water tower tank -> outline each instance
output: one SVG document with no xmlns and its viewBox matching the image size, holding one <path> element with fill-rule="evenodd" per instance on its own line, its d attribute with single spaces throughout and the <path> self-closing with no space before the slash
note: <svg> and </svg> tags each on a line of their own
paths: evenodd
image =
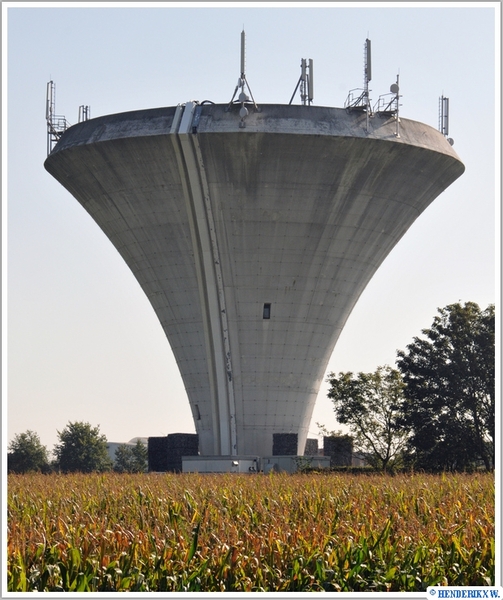
<svg viewBox="0 0 503 600">
<path fill-rule="evenodd" d="M 396 135 L 395 119 L 387 115 L 369 115 L 337 108 L 291 105 L 260 105 L 260 112 L 250 110 L 244 124 L 237 106 L 190 102 L 184 105 L 124 113 L 90 119 L 67 129 L 45 162 L 45 168 L 82 204 L 120 253 L 146 293 L 167 336 L 183 378 L 203 455 L 271 455 L 274 433 L 297 433 L 299 450 L 302 454 L 315 401 L 335 344 L 359 296 L 387 255 L 427 206 L 465 171 L 463 165 L 443 134 L 422 123 L 400 118 L 400 136 Z"/>
</svg>

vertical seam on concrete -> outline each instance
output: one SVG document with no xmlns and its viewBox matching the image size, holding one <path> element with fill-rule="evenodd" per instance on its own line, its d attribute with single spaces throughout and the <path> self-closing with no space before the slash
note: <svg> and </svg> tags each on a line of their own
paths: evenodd
<svg viewBox="0 0 503 600">
<path fill-rule="evenodd" d="M 219 436 L 218 445 L 220 454 L 237 455 L 237 439 L 235 413 L 235 406 L 229 338 L 222 273 L 213 215 L 203 161 L 199 146 L 190 131 L 194 105 L 188 102 L 179 121 L 171 131 L 178 139 L 177 155 L 181 171 L 186 177 L 182 176 L 193 232 L 193 242 L 199 258 L 199 280 L 207 319 L 205 326 L 210 348 L 214 351 L 207 358 L 214 370 L 213 387 L 214 408 L 218 425 Z"/>
<path fill-rule="evenodd" d="M 210 390 L 212 427 L 213 433 L 213 450 L 216 454 L 220 454 L 220 422 L 218 402 L 218 390 L 216 382 L 216 371 L 213 350 L 213 346 L 207 294 L 204 292 L 207 288 L 201 244 L 197 229 L 190 187 L 188 183 L 188 175 L 179 137 L 177 134 L 184 108 L 179 105 L 177 109 L 170 133 L 178 165 L 182 187 L 184 195 L 191 234 L 201 307 L 201 311 L 206 349 L 206 357 Z"/>
<path fill-rule="evenodd" d="M 197 136 L 195 134 L 190 137 L 198 164 L 201 184 L 204 200 L 213 255 L 213 260 L 220 306 L 220 316 L 221 330 L 224 347 L 224 352 L 225 364 L 227 379 L 229 422 L 231 439 L 231 455 L 237 455 L 237 449 L 236 414 L 235 404 L 233 374 L 226 303 L 220 255 L 208 184 L 202 155 Z"/>
</svg>

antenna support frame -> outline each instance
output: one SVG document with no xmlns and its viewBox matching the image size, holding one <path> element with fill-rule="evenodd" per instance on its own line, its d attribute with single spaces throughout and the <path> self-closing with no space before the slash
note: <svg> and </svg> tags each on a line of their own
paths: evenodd
<svg viewBox="0 0 503 600">
<path fill-rule="evenodd" d="M 240 75 L 232 97 L 226 109 L 226 112 L 230 110 L 233 104 L 242 104 L 239 113 L 241 118 L 240 127 L 244 129 L 245 125 L 244 120 L 249 113 L 246 104 L 253 104 L 254 109 L 258 112 L 261 112 L 255 101 L 249 85 L 246 78 L 245 69 L 245 33 L 244 29 L 241 33 L 241 46 L 240 69 Z M 239 89 L 240 91 L 238 98 L 235 102 L 234 100 Z M 246 93 L 245 89 L 247 90 L 248 94 Z"/>
</svg>

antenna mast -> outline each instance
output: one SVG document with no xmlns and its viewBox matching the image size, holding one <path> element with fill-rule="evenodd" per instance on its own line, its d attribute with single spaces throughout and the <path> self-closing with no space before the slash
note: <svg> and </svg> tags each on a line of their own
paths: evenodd
<svg viewBox="0 0 503 600">
<path fill-rule="evenodd" d="M 366 113 L 366 127 L 368 132 L 369 126 L 369 119 L 372 114 L 371 106 L 370 104 L 369 83 L 372 77 L 371 62 L 371 40 L 367 38 L 365 42 L 364 51 L 364 86 L 363 90 L 359 89 L 350 90 L 350 91 L 344 105 L 347 111 L 358 110 Z M 357 91 L 361 91 L 361 93 L 355 100 L 354 92 Z"/>
<path fill-rule="evenodd" d="M 85 105 L 81 105 L 80 107 L 79 105 L 79 111 L 78 122 L 80 123 L 84 121 L 86 121 L 90 119 L 90 106 Z"/>
<path fill-rule="evenodd" d="M 235 97 L 239 89 L 241 90 L 238 97 L 237 103 L 241 103 L 240 115 L 242 120 L 240 125 L 244 128 L 244 119 L 248 114 L 248 110 L 245 106 L 245 103 L 250 103 L 250 97 L 256 111 L 259 110 L 256 103 L 246 78 L 245 69 L 245 33 L 244 29 L 241 33 L 241 46 L 240 75 L 234 93 L 228 106 L 227 111 L 231 108 Z M 245 91 L 245 86 L 249 94 L 249 97 Z"/>
<path fill-rule="evenodd" d="M 369 87 L 369 83 L 372 77 L 371 68 L 371 41 L 367 38 L 365 43 L 364 60 L 364 93 L 366 105 L 366 125 L 367 131 L 369 128 L 369 115 L 371 110 L 370 106 Z"/>
<path fill-rule="evenodd" d="M 452 145 L 454 144 L 454 140 L 447 137 L 449 133 L 449 98 L 445 97 L 442 95 L 439 99 L 439 131 L 446 137 L 448 142 Z"/>
<path fill-rule="evenodd" d="M 390 92 L 396 95 L 394 99 L 396 108 L 395 118 L 396 122 L 396 131 L 395 133 L 396 137 L 400 137 L 400 133 L 399 126 L 400 126 L 399 111 L 400 102 L 399 101 L 400 97 L 399 90 L 400 92 L 399 83 L 399 74 L 398 72 L 396 82 L 390 86 Z"/>
<path fill-rule="evenodd" d="M 69 124 L 64 116 L 60 116 L 56 115 L 55 106 L 56 89 L 55 84 L 52 80 L 47 83 L 46 110 L 47 134 L 47 155 L 49 155 L 55 145 L 59 140 L 61 136 L 69 126 Z"/>
<path fill-rule="evenodd" d="M 292 104 L 293 99 L 300 85 L 301 100 L 303 105 L 311 105 L 314 97 L 313 65 L 313 60 L 309 58 L 309 62 L 305 59 L 301 59 L 301 74 L 295 89 L 289 103 Z"/>
<path fill-rule="evenodd" d="M 439 100 L 439 131 L 445 136 L 447 136 L 449 132 L 449 98 L 447 98 L 442 95 Z"/>
</svg>

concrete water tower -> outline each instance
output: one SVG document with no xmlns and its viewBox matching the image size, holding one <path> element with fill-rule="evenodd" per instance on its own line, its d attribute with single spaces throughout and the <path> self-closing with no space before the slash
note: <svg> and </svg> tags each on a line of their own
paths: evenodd
<svg viewBox="0 0 503 600">
<path fill-rule="evenodd" d="M 303 452 L 314 404 L 334 346 L 358 298 L 384 259 L 427 206 L 464 172 L 464 167 L 443 133 L 418 122 L 398 117 L 398 85 L 392 85 L 393 101 L 372 112 L 366 88 L 360 98 L 350 97 L 345 109 L 312 105 L 312 88 L 304 61 L 301 82 L 305 100 L 301 105 L 257 104 L 247 93 L 242 52 L 242 71 L 235 94 L 241 88 L 237 101 L 224 104 L 189 102 L 177 106 L 136 111 L 88 119 L 57 132 L 44 167 L 81 203 L 121 254 L 150 300 L 169 341 L 185 384 L 198 437 L 201 456 L 271 456 L 274 433 L 297 433 L 299 455 Z"/>
</svg>

